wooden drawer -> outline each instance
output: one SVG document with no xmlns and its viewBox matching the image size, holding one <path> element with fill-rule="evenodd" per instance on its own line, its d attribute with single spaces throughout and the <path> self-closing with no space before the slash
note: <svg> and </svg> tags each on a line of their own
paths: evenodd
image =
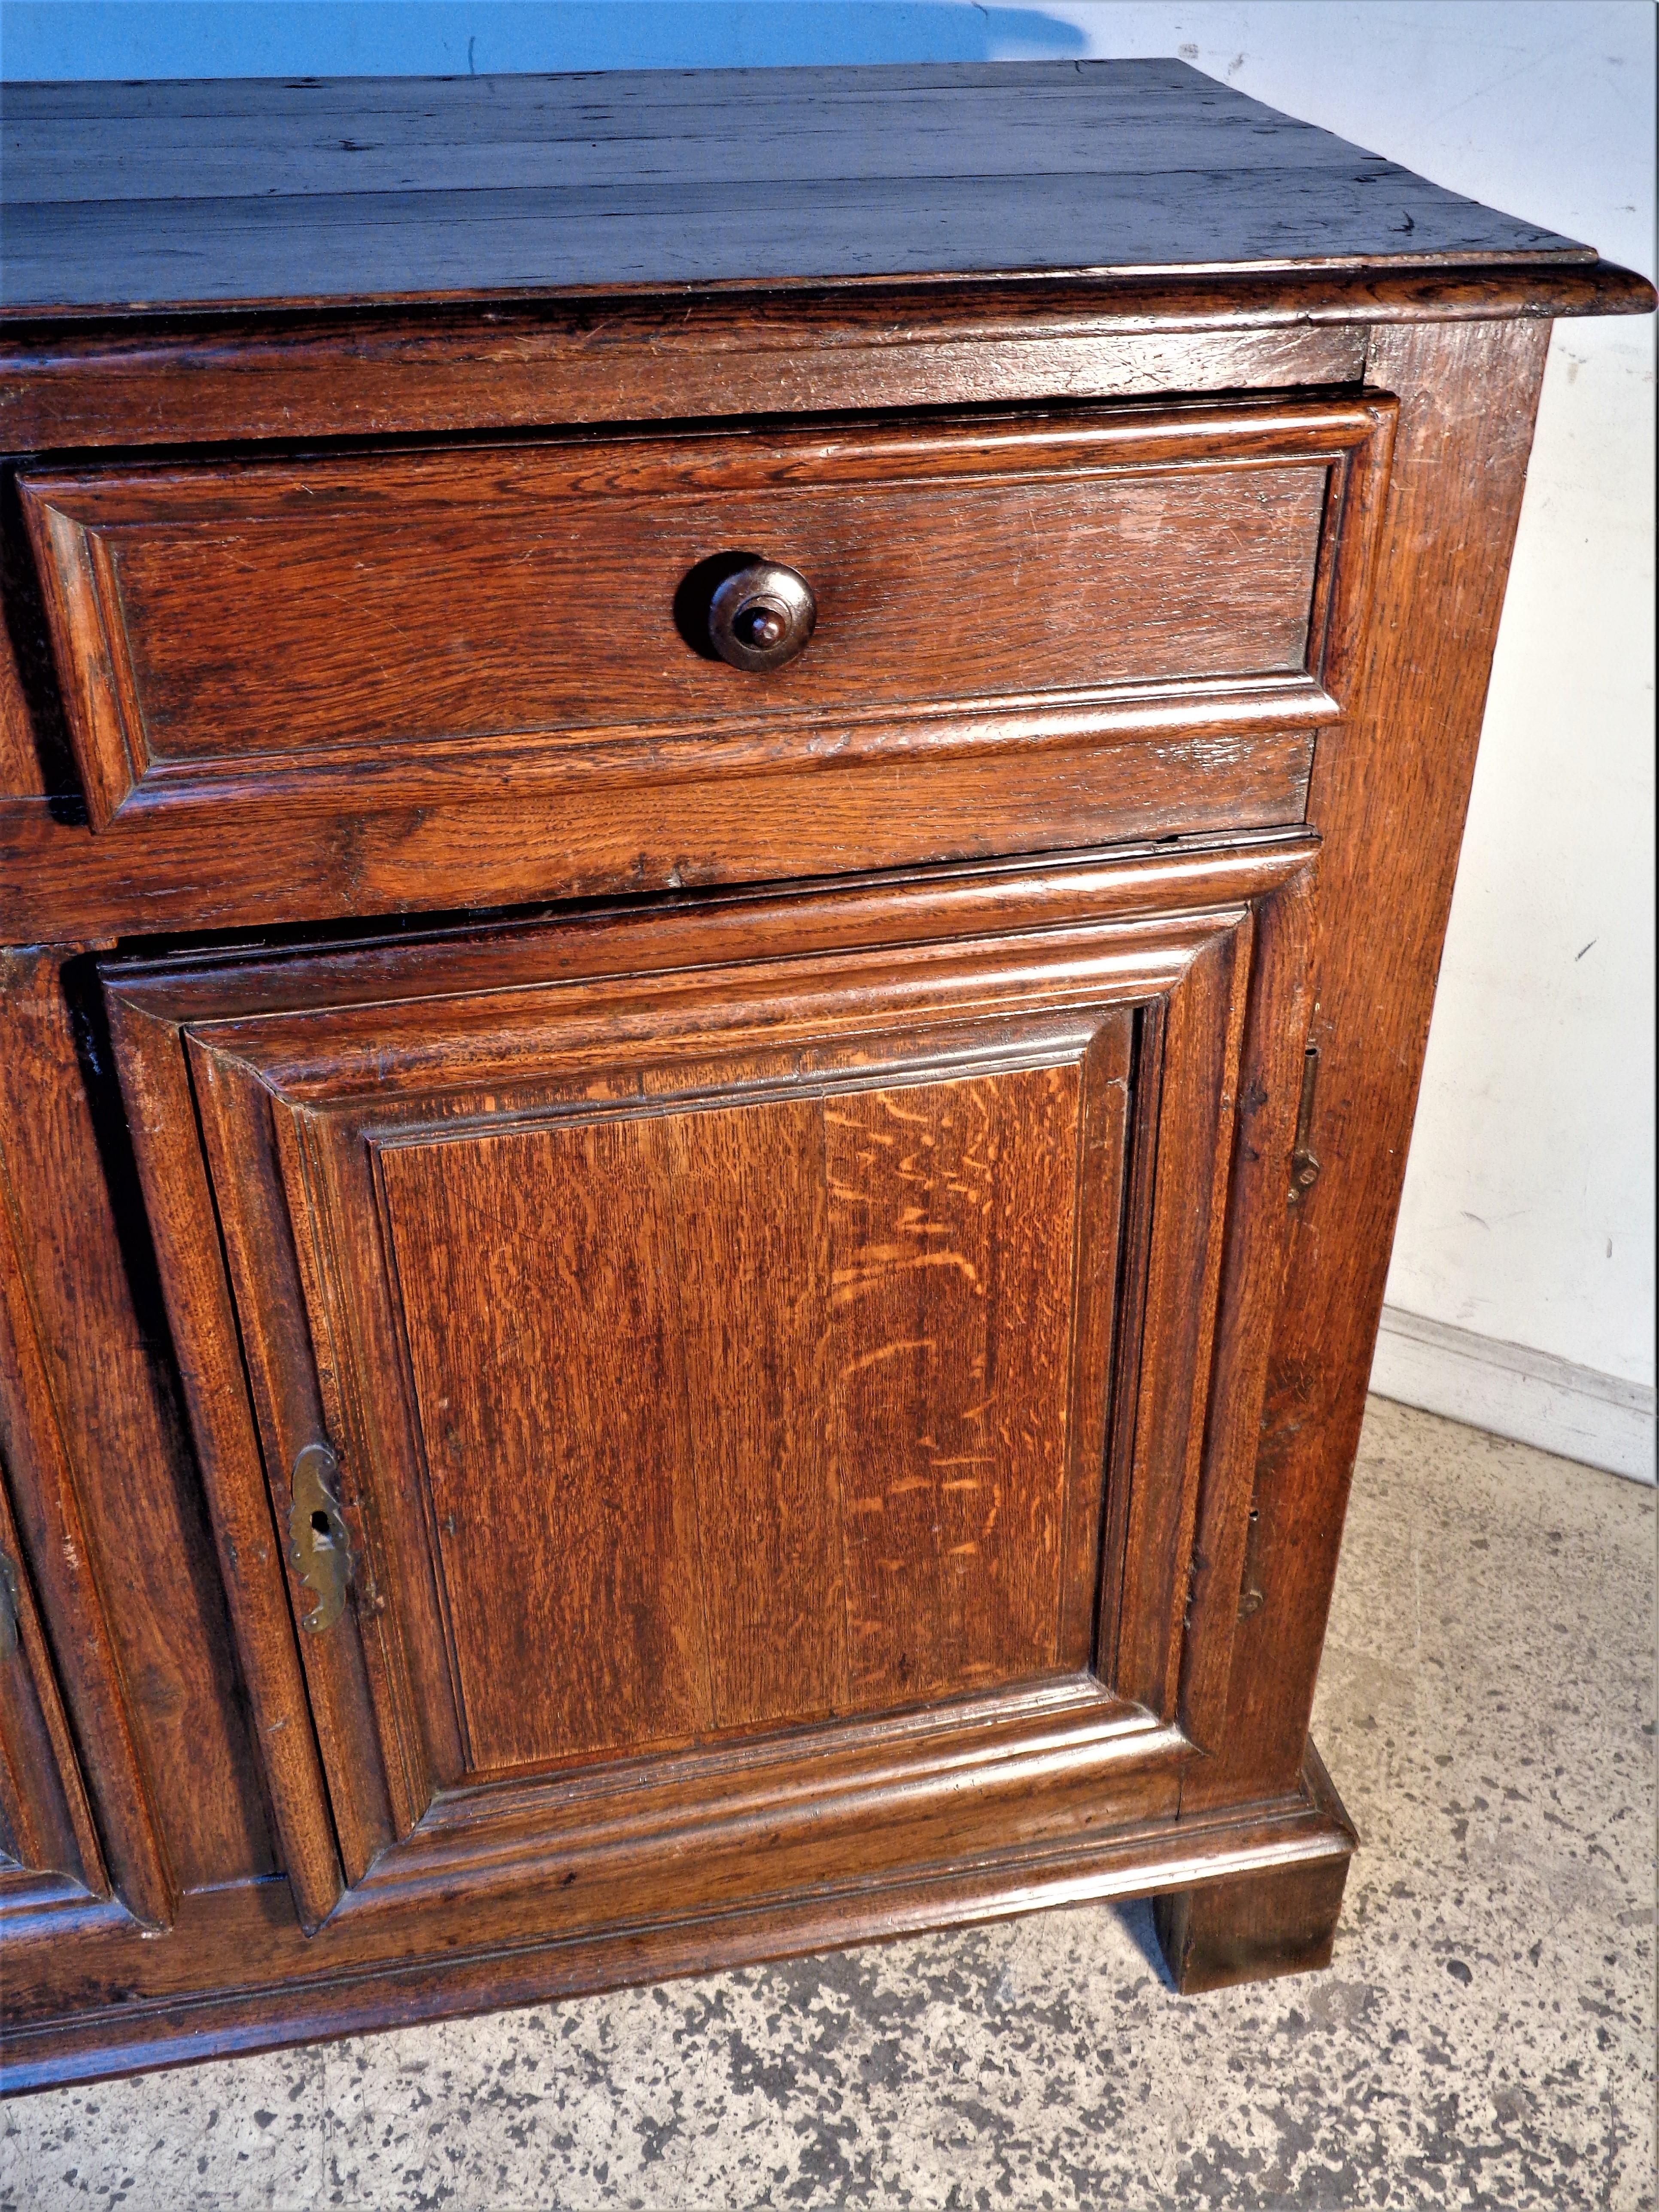
<svg viewBox="0 0 1659 2212">
<path fill-rule="evenodd" d="M 140 810 L 278 799 L 312 809 L 657 783 L 926 752 L 1062 744 L 1103 728 L 1253 723 L 1264 729 L 1334 713 L 1362 598 L 1363 554 L 1395 410 L 1385 398 L 1358 402 L 1184 405 L 1024 421 L 525 442 L 352 456 L 33 474 L 22 482 L 76 755 L 94 827 Z M 726 556 L 787 562 L 817 595 L 817 629 L 798 659 L 764 673 L 729 667 L 708 644 L 708 593 Z"/>
</svg>

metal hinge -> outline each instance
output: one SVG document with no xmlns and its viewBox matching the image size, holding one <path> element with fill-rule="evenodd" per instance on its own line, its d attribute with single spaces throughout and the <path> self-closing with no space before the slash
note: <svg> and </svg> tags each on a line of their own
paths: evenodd
<svg viewBox="0 0 1659 2212">
<path fill-rule="evenodd" d="M 1317 1181 L 1322 1165 L 1312 1147 L 1311 1133 L 1319 1057 L 1318 1048 L 1310 1046 L 1305 1050 L 1298 1114 L 1291 1159 L 1289 1204 L 1297 1205 Z"/>
</svg>

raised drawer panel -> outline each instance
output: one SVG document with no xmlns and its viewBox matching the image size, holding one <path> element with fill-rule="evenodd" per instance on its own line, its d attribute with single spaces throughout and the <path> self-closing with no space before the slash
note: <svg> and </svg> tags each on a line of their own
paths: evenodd
<svg viewBox="0 0 1659 2212">
<path fill-rule="evenodd" d="M 143 805 L 287 797 L 326 807 L 374 787 L 389 801 L 501 787 L 501 778 L 626 782 L 999 741 L 1039 707 L 1089 720 L 1182 699 L 1197 720 L 1242 690 L 1265 718 L 1319 707 L 1341 658 L 1392 402 L 1180 406 L 974 425 L 534 442 L 421 453 L 33 475 L 23 482 L 74 742 L 94 825 Z M 733 669 L 708 647 L 707 605 L 722 560 L 745 554 L 788 564 L 817 598 L 817 629 L 800 658 L 764 674 Z"/>
</svg>

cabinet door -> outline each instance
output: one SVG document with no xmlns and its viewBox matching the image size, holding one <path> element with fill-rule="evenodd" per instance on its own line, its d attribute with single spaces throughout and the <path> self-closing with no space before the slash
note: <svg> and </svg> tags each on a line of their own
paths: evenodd
<svg viewBox="0 0 1659 2212">
<path fill-rule="evenodd" d="M 1145 1770 L 1123 1815 L 1176 1790 L 1176 1765 L 1213 1724 L 1224 1683 L 1302 1062 L 1299 925 L 1314 841 L 1300 836 L 1201 854 L 995 868 L 787 896 L 718 900 L 416 943 L 111 972 L 112 1016 L 263 1740 L 292 1733 L 272 1784 L 303 1916 L 323 1918 L 338 1887 L 540 1868 L 629 1852 L 675 1888 L 649 1838 L 670 1820 L 696 1902 L 808 1877 L 811 1858 L 744 1855 L 741 1823 L 806 1821 L 819 1850 L 914 1866 L 936 1848 L 947 1800 L 954 1852 L 1040 1832 L 1047 1790 L 1062 1821 L 1135 1737 Z M 235 1406 L 240 1349 L 253 1416 Z"/>
</svg>

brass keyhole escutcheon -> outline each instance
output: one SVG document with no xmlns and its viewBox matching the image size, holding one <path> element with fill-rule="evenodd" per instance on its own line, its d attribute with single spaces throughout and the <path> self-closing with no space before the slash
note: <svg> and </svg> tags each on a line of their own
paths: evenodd
<svg viewBox="0 0 1659 2212">
<path fill-rule="evenodd" d="M 296 1458 L 292 1476 L 292 1501 L 289 1516 L 289 1561 L 317 1601 L 300 1623 L 307 1632 L 322 1633 L 333 1626 L 343 1613 L 354 1566 L 349 1533 L 341 1511 L 338 1462 L 327 1444 L 313 1443 L 304 1447 Z"/>
</svg>

